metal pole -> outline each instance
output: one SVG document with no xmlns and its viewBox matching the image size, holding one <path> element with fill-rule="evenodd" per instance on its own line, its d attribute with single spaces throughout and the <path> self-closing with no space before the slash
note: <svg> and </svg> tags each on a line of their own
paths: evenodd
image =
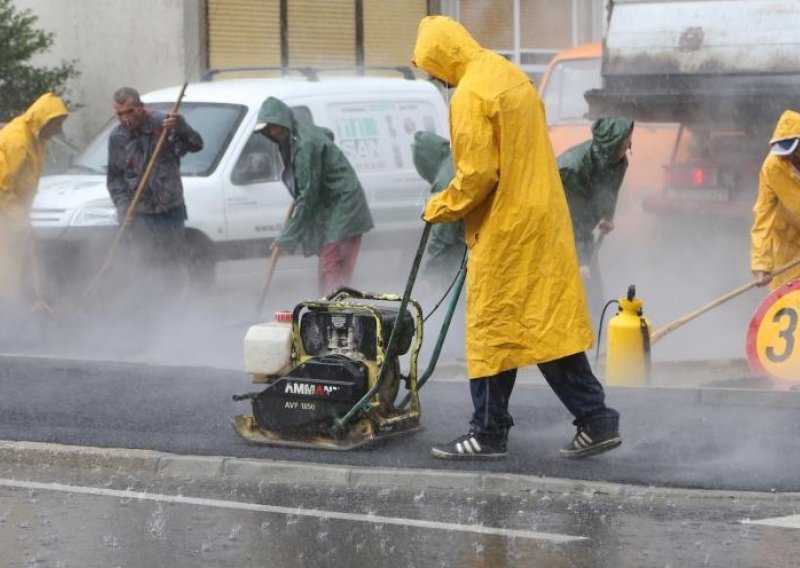
<svg viewBox="0 0 800 568">
<path fill-rule="evenodd" d="M 400 336 L 404 315 L 410 298 L 432 225 L 426 222 L 412 266 L 411 270 L 395 321 L 390 335 L 376 381 L 372 388 L 341 418 L 335 421 L 333 429 L 341 432 L 357 413 L 367 407 L 370 399 L 379 389 L 395 355 L 396 345 Z"/>
</svg>

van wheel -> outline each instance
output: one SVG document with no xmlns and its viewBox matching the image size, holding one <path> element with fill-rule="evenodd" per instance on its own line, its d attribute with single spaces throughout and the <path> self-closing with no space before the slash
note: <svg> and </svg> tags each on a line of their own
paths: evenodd
<svg viewBox="0 0 800 568">
<path fill-rule="evenodd" d="M 182 256 L 182 267 L 186 275 L 188 289 L 196 291 L 207 291 L 213 288 L 215 281 L 215 267 L 216 263 L 213 244 L 204 236 L 193 233 L 187 233 Z"/>
</svg>

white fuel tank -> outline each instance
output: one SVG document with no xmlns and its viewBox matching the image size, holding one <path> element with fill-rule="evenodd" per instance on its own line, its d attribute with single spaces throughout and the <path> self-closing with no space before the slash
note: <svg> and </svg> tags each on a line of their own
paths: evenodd
<svg viewBox="0 0 800 568">
<path fill-rule="evenodd" d="M 282 375 L 289 371 L 291 363 L 292 337 L 292 312 L 275 312 L 275 321 L 251 326 L 248 330 L 244 340 L 245 370 L 251 377 L 254 383 L 263 383 L 268 382 L 269 378 Z"/>
</svg>

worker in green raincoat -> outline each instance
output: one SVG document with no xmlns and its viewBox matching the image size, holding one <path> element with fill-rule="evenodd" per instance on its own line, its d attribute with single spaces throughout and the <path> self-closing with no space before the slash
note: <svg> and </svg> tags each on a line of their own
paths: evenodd
<svg viewBox="0 0 800 568">
<path fill-rule="evenodd" d="M 318 286 L 321 296 L 350 283 L 355 266 L 362 235 L 374 227 L 364 191 L 352 166 L 344 154 L 334 143 L 330 131 L 297 119 L 290 107 L 278 99 L 270 97 L 262 105 L 255 130 L 278 144 L 284 167 L 282 179 L 295 201 L 292 217 L 272 246 L 291 253 L 298 250 L 306 256 L 318 255 Z"/>
<path fill-rule="evenodd" d="M 433 456 L 448 459 L 473 458 L 500 458 L 506 456 L 507 434 L 513 423 L 508 407 L 518 368 L 536 363 L 553 390 L 574 416 L 577 433 L 562 453 L 565 457 L 581 457 L 615 448 L 622 442 L 618 433 L 619 413 L 605 405 L 604 389 L 592 373 L 585 352 L 594 340 L 580 276 L 568 208 L 546 126 L 544 108 L 527 74 L 499 55 L 480 46 L 462 25 L 446 16 L 428 16 L 420 22 L 412 63 L 437 79 L 456 87 L 450 102 L 450 129 L 455 175 L 446 188 L 428 199 L 423 217 L 430 223 L 447 223 L 463 219 L 468 250 L 466 314 L 466 349 L 467 367 L 474 410 L 468 432 L 446 444 L 433 446 Z"/>
<path fill-rule="evenodd" d="M 614 230 L 614 217 L 618 196 L 628 165 L 627 153 L 630 149 L 634 122 L 628 118 L 618 117 L 602 117 L 592 124 L 592 139 L 579 144 L 567 150 L 558 157 L 559 174 L 566 194 L 576 243 L 581 275 L 586 285 L 591 312 L 595 320 L 599 318 L 604 302 L 604 294 L 597 256 L 600 241 L 594 239 L 595 228 L 602 236 Z"/>
<path fill-rule="evenodd" d="M 8 123 L 0 132 L 0 301 L 3 305 L 0 318 L 6 324 L 13 325 L 10 311 L 16 311 L 12 304 L 18 304 L 26 293 L 26 273 L 32 274 L 33 237 L 29 217 L 29 212 L 36 193 L 50 138 L 61 132 L 62 126 L 68 115 L 68 111 L 62 100 L 53 93 L 46 93 L 38 98 L 25 112 Z"/>
<path fill-rule="evenodd" d="M 434 225 L 430 233 L 426 251 L 427 260 L 422 271 L 446 282 L 450 282 L 463 261 L 466 245 L 464 238 L 464 226 L 462 221 L 451 223 Z M 412 146 L 412 154 L 415 166 L 421 177 L 431 184 L 430 193 L 437 193 L 447 187 L 454 176 L 454 169 L 448 140 L 432 132 L 417 131 Z"/>
</svg>

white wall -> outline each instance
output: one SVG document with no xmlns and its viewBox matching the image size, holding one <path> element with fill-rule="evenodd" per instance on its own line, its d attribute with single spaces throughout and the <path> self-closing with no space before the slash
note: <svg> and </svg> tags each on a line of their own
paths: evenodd
<svg viewBox="0 0 800 568">
<path fill-rule="evenodd" d="M 131 86 L 143 92 L 162 87 L 180 84 L 186 80 L 197 80 L 205 66 L 205 1 L 198 0 L 13 0 L 17 9 L 30 9 L 39 19 L 36 27 L 55 34 L 54 43 L 49 52 L 33 61 L 38 65 L 57 65 L 63 60 L 76 59 L 81 75 L 69 84 L 68 97 L 74 102 L 85 106 L 72 114 L 65 126 L 66 136 L 80 147 L 112 116 L 112 94 L 120 86 Z"/>
</svg>

